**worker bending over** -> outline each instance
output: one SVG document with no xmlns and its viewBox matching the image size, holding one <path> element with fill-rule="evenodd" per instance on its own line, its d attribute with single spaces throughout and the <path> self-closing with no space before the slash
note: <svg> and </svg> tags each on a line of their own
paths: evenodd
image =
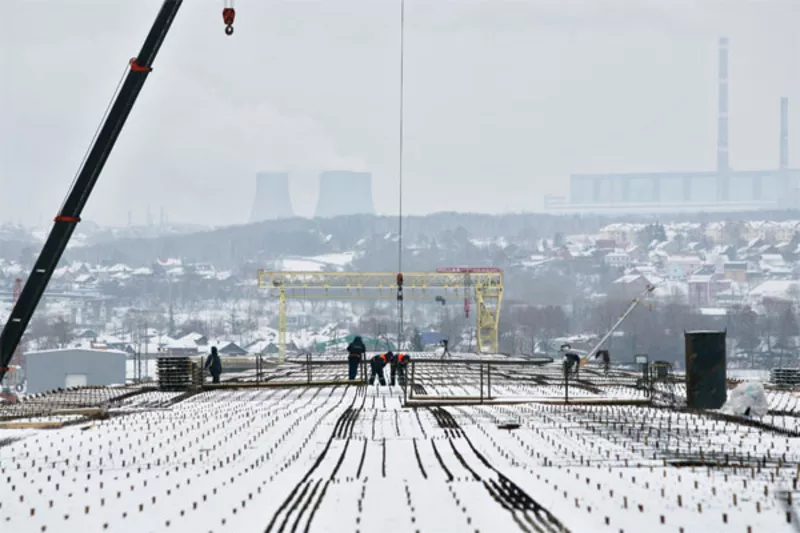
<svg viewBox="0 0 800 533">
<path fill-rule="evenodd" d="M 393 357 L 391 350 L 390 352 L 373 356 L 370 361 L 371 373 L 369 381 L 369 385 L 373 384 L 377 375 L 380 385 L 386 386 L 386 382 L 384 374 L 384 366 L 391 361 Z"/>
<path fill-rule="evenodd" d="M 610 355 L 608 350 L 599 350 L 595 356 L 595 358 L 600 360 L 603 365 L 603 370 L 605 375 L 608 375 L 610 367 Z"/>
<path fill-rule="evenodd" d="M 577 379 L 580 366 L 580 356 L 575 352 L 571 350 L 571 345 L 566 343 L 561 346 L 560 350 L 563 354 L 564 358 L 564 369 L 565 375 L 573 371 Z"/>
<path fill-rule="evenodd" d="M 401 387 L 405 387 L 407 378 L 407 368 L 411 357 L 407 354 L 399 353 L 393 357 L 391 364 L 391 386 L 396 385 L 396 379 Z"/>
</svg>

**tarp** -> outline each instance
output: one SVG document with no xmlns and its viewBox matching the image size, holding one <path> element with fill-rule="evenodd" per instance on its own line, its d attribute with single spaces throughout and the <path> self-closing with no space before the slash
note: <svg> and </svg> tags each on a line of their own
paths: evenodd
<svg viewBox="0 0 800 533">
<path fill-rule="evenodd" d="M 767 414 L 769 407 L 763 386 L 760 382 L 753 381 L 743 383 L 738 386 L 729 393 L 729 397 L 727 401 L 720 410 L 723 413 L 731 415 L 761 417 Z"/>
<path fill-rule="evenodd" d="M 338 338 L 325 342 L 317 343 L 314 347 L 314 352 L 322 352 L 331 349 L 340 349 L 343 351 L 348 344 L 353 341 L 356 335 L 349 335 L 347 336 Z M 385 339 L 380 339 L 362 335 L 362 339 L 368 351 L 385 350 L 395 351 L 395 345 Z"/>
</svg>

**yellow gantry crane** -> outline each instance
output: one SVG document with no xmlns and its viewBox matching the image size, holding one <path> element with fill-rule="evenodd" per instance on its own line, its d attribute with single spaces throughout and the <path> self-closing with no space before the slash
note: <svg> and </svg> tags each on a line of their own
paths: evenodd
<svg viewBox="0 0 800 533">
<path fill-rule="evenodd" d="M 498 328 L 500 308 L 503 294 L 503 271 L 492 267 L 455 267 L 437 269 L 437 272 L 417 272 L 398 274 L 390 272 L 359 273 L 355 272 L 312 272 L 308 271 L 284 272 L 260 270 L 258 274 L 258 287 L 267 291 L 268 296 L 279 300 L 279 362 L 285 361 L 287 317 L 287 299 L 327 299 L 336 300 L 359 299 L 396 299 L 401 293 L 403 299 L 424 300 L 429 298 L 433 304 L 437 296 L 451 296 L 465 293 L 465 313 L 469 315 L 469 292 L 476 305 L 476 340 L 478 352 L 491 351 L 496 353 L 498 349 Z M 398 292 L 398 282 L 403 287 Z"/>
</svg>

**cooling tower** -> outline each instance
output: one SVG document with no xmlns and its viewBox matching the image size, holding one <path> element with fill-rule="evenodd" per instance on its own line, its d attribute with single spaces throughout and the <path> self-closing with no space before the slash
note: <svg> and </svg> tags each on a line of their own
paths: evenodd
<svg viewBox="0 0 800 533">
<path fill-rule="evenodd" d="M 788 98 L 782 96 L 781 100 L 780 121 L 780 169 L 785 170 L 789 168 L 789 151 L 788 142 L 789 138 L 788 123 Z"/>
<path fill-rule="evenodd" d="M 320 176 L 319 193 L 315 216 L 324 218 L 344 215 L 363 214 L 374 214 L 375 210 L 373 205 L 371 181 L 372 177 L 370 173 L 364 172 L 340 171 L 325 171 Z"/>
<path fill-rule="evenodd" d="M 255 222 L 294 217 L 289 189 L 289 177 L 287 172 L 261 172 L 256 175 L 256 191 L 251 212 L 250 223 Z"/>
</svg>

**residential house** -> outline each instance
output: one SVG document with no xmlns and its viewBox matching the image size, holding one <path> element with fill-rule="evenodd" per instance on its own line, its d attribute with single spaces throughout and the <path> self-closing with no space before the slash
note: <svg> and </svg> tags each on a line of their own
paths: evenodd
<svg viewBox="0 0 800 533">
<path fill-rule="evenodd" d="M 200 351 L 198 346 L 192 339 L 188 339 L 184 337 L 174 340 L 166 345 L 165 349 L 166 353 L 170 355 L 177 355 L 190 356 L 197 355 Z"/>
<path fill-rule="evenodd" d="M 787 221 L 783 221 L 775 223 L 775 230 L 774 234 L 776 242 L 788 242 L 793 240 L 798 233 L 800 233 L 800 221 L 796 220 L 791 220 Z"/>
<path fill-rule="evenodd" d="M 616 242 L 612 239 L 597 239 L 595 242 L 595 249 L 600 250 L 611 251 L 617 248 Z"/>
<path fill-rule="evenodd" d="M 232 341 L 219 340 L 211 344 L 217 347 L 219 355 L 234 356 L 247 355 L 248 351 Z"/>
<path fill-rule="evenodd" d="M 753 304 L 763 304 L 766 300 L 790 302 L 797 302 L 800 298 L 800 282 L 793 280 L 768 280 L 763 282 L 750 291 L 748 297 Z"/>
<path fill-rule="evenodd" d="M 163 346 L 162 351 L 174 355 L 195 355 L 207 351 L 208 339 L 204 334 L 192 332 L 177 339 L 171 339 Z"/>
<path fill-rule="evenodd" d="M 604 263 L 610 267 L 621 268 L 627 268 L 633 264 L 633 260 L 625 251 L 621 250 L 616 250 L 605 255 L 604 259 Z"/>
<path fill-rule="evenodd" d="M 749 241 L 755 239 L 762 239 L 769 242 L 774 242 L 778 228 L 776 223 L 772 221 L 749 221 L 744 224 L 743 237 Z"/>
<path fill-rule="evenodd" d="M 612 284 L 609 294 L 612 298 L 626 300 L 640 296 L 650 283 L 646 277 L 637 273 L 625 275 L 615 280 Z"/>
<path fill-rule="evenodd" d="M 765 277 L 771 279 L 790 279 L 793 275 L 792 266 L 786 263 L 786 262 L 781 254 L 762 254 L 758 264 L 759 268 Z"/>
<path fill-rule="evenodd" d="M 690 306 L 697 307 L 708 307 L 716 304 L 718 294 L 726 290 L 730 289 L 731 281 L 726 279 L 724 275 L 708 270 L 712 269 L 700 269 L 689 277 L 687 281 L 688 289 L 688 302 Z"/>
<path fill-rule="evenodd" d="M 634 242 L 637 234 L 644 226 L 643 224 L 619 223 L 614 223 L 606 226 L 600 230 L 601 239 L 612 240 L 619 246 L 626 246 Z"/>
<path fill-rule="evenodd" d="M 660 242 L 651 250 L 654 252 L 662 253 L 670 255 L 674 255 L 679 254 L 683 251 L 682 245 L 679 241 L 675 240 L 666 241 Z"/>
<path fill-rule="evenodd" d="M 99 337 L 99 333 L 94 330 L 90 329 L 85 329 L 78 332 L 75 338 L 82 339 L 95 339 Z"/>
<path fill-rule="evenodd" d="M 637 263 L 646 263 L 648 260 L 648 252 L 643 247 L 635 245 L 631 245 L 624 251 L 630 258 L 632 262 Z"/>
<path fill-rule="evenodd" d="M 72 289 L 76 291 L 96 290 L 98 288 L 98 284 L 99 280 L 94 275 L 90 274 L 80 274 L 75 277 L 72 284 Z"/>
<path fill-rule="evenodd" d="M 715 221 L 707 224 L 705 228 L 705 235 L 715 243 L 719 244 L 724 243 L 725 235 L 726 221 Z"/>
<path fill-rule="evenodd" d="M 695 255 L 669 255 L 665 262 L 665 269 L 666 277 L 671 280 L 686 280 L 692 273 L 700 268 L 703 264 L 701 258 Z"/>
<path fill-rule="evenodd" d="M 747 274 L 748 266 L 746 261 L 730 261 L 723 264 L 723 274 L 726 279 L 739 283 L 743 283 L 747 282 Z"/>
</svg>

